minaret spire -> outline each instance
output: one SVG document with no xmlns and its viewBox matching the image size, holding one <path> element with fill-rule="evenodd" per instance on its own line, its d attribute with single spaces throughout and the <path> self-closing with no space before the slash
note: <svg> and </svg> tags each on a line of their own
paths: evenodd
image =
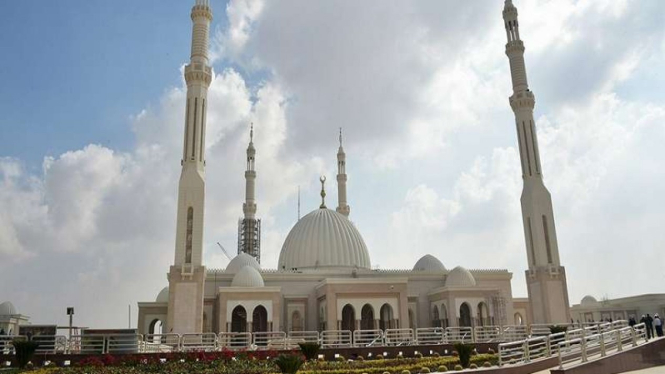
<svg viewBox="0 0 665 374">
<path fill-rule="evenodd" d="M 238 243 L 238 253 L 244 252 L 255 257 L 260 263 L 260 235 L 261 221 L 256 218 L 257 207 L 255 194 L 256 176 L 255 162 L 256 150 L 253 143 L 254 129 L 253 122 L 250 125 L 250 141 L 246 153 L 247 155 L 245 177 L 246 181 L 245 200 L 243 207 L 244 218 L 239 220 Z"/>
<path fill-rule="evenodd" d="M 184 74 L 187 87 L 183 149 L 181 164 L 182 168 L 179 182 L 176 233 L 175 259 L 168 275 L 170 291 L 167 325 L 173 333 L 202 332 L 203 298 L 203 291 L 205 280 L 205 268 L 202 263 L 203 232 L 205 189 L 205 138 L 208 89 L 212 79 L 212 70 L 209 65 L 208 54 L 209 28 L 213 17 L 208 0 L 197 0 L 191 11 L 192 34 L 190 63 L 185 67 Z M 183 305 L 189 303 L 188 307 L 175 314 L 175 305 Z"/>
<path fill-rule="evenodd" d="M 513 92 L 509 99 L 511 107 L 514 112 L 518 139 L 523 181 L 523 189 L 521 200 L 523 221 L 529 269 L 526 273 L 532 312 L 530 323 L 564 323 L 569 321 L 568 297 L 565 270 L 560 263 L 557 239 L 555 228 L 551 196 L 543 182 L 538 143 L 533 113 L 535 98 L 528 85 L 524 56 L 525 46 L 520 36 L 517 9 L 510 0 L 505 0 L 503 15 L 507 37 L 506 54 L 509 58 Z"/>
<path fill-rule="evenodd" d="M 350 213 L 350 207 L 347 202 L 347 192 L 346 188 L 347 176 L 345 169 L 346 157 L 343 147 L 342 140 L 342 129 L 340 126 L 339 133 L 339 142 L 340 144 L 337 155 L 338 172 L 337 176 L 338 190 L 338 206 L 336 209 L 337 212 L 344 215 L 344 216 L 348 217 Z"/>
</svg>

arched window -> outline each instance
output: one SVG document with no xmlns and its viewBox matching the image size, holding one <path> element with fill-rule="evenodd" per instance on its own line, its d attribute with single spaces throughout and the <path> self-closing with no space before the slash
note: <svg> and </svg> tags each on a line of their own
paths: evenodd
<svg viewBox="0 0 665 374">
<path fill-rule="evenodd" d="M 488 308 L 486 303 L 481 301 L 478 305 L 477 318 L 479 327 L 480 326 L 491 325 Z"/>
<path fill-rule="evenodd" d="M 231 328 L 231 332 L 247 332 L 247 314 L 245 308 L 239 305 L 234 308 L 232 314 Z"/>
<path fill-rule="evenodd" d="M 523 325 L 523 318 L 521 314 L 519 313 L 515 313 L 514 317 L 514 321 L 515 325 Z"/>
<path fill-rule="evenodd" d="M 353 308 L 350 304 L 348 304 L 343 307 L 342 312 L 342 324 L 341 329 L 344 330 L 354 331 L 355 329 L 355 312 Z"/>
<path fill-rule="evenodd" d="M 441 323 L 440 319 L 439 310 L 437 306 L 435 304 L 432 309 L 432 326 L 435 327 L 441 327 Z"/>
<path fill-rule="evenodd" d="M 185 258 L 185 263 L 191 264 L 192 260 L 192 247 L 193 225 L 193 208 L 189 206 L 187 216 L 187 230 L 186 235 Z"/>
<path fill-rule="evenodd" d="M 163 334 L 163 323 L 162 321 L 158 319 L 154 319 L 149 325 L 148 334 L 153 335 L 159 335 Z M 153 336 L 151 341 L 159 343 L 161 341 L 161 337 L 159 336 Z"/>
<path fill-rule="evenodd" d="M 362 307 L 361 312 L 361 330 L 371 330 L 375 328 L 374 325 L 374 311 L 371 305 L 367 304 L 366 304 Z"/>
<path fill-rule="evenodd" d="M 261 305 L 255 307 L 253 312 L 252 321 L 252 332 L 264 332 L 268 331 L 267 311 L 266 308 Z"/>
<path fill-rule="evenodd" d="M 460 307 L 460 315 L 459 326 L 462 327 L 470 327 L 472 326 L 471 313 L 471 309 L 469 305 L 465 302 Z"/>
<path fill-rule="evenodd" d="M 291 331 L 302 331 L 303 329 L 302 323 L 302 319 L 299 311 L 295 310 L 292 314 L 291 319 Z"/>
<path fill-rule="evenodd" d="M 393 313 L 393 309 L 389 304 L 385 303 L 380 310 L 380 319 L 379 328 L 382 330 L 396 328 Z"/>
</svg>

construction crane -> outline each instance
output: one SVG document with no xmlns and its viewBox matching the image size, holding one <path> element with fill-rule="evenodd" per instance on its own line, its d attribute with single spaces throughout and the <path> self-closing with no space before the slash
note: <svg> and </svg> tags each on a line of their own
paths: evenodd
<svg viewBox="0 0 665 374">
<path fill-rule="evenodd" d="M 217 245 L 220 247 L 224 254 L 228 259 L 230 262 L 232 259 L 232 258 L 223 246 L 218 242 L 217 241 Z"/>
</svg>

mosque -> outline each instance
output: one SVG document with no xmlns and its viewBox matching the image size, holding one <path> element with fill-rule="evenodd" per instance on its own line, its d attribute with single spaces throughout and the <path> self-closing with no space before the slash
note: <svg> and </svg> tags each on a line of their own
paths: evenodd
<svg viewBox="0 0 665 374">
<path fill-rule="evenodd" d="M 524 59 L 524 44 L 520 38 L 517 11 L 511 0 L 506 0 L 503 12 L 507 38 L 506 53 L 509 59 L 513 89 L 509 102 L 515 116 L 524 185 L 521 200 L 528 268 L 525 272 L 529 298 L 513 298 L 511 287 L 512 273 L 502 269 L 470 270 L 459 266 L 449 269 L 433 255 L 422 256 L 410 269 L 374 269 L 362 235 L 350 219 L 351 210 L 347 198 L 346 156 L 341 137 L 337 155 L 337 206 L 334 210 L 327 207 L 324 176 L 321 180 L 321 206 L 298 220 L 286 237 L 280 253 L 277 270 L 261 268 L 261 223 L 257 216 L 255 149 L 251 129 L 245 174 L 246 194 L 243 209 L 244 217 L 239 221 L 238 254 L 223 270 L 207 269 L 202 262 L 205 185 L 205 148 L 207 93 L 212 77 L 208 56 L 209 27 L 213 17 L 208 0 L 197 0 L 190 15 L 193 23 L 191 59 L 184 71 L 187 93 L 181 177 L 179 181 L 175 257 L 167 275 L 168 283 L 153 302 L 139 302 L 138 333 L 171 332 L 175 333 L 342 330 L 526 324 L 531 323 L 568 323 L 570 316 L 565 270 L 560 261 L 551 198 L 543 182 L 533 111 L 535 103 L 534 94 L 529 90 Z"/>
</svg>

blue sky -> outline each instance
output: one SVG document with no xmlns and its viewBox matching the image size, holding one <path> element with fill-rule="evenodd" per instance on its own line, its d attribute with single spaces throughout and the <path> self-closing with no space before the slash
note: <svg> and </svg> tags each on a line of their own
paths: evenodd
<svg viewBox="0 0 665 374">
<path fill-rule="evenodd" d="M 513 114 L 507 102 L 511 89 L 500 1 L 338 1 L 334 2 L 234 0 L 212 1 L 215 17 L 211 32 L 211 54 L 216 75 L 210 88 L 207 139 L 207 183 L 204 261 L 208 267 L 224 267 L 227 261 L 214 244 L 220 240 L 232 253 L 235 249 L 238 217 L 242 214 L 244 156 L 249 121 L 256 125 L 258 214 L 263 220 L 263 266 L 275 268 L 280 248 L 296 217 L 297 187 L 302 187 L 302 215 L 319 206 L 318 177 L 324 173 L 333 182 L 338 127 L 344 127 L 351 216 L 368 245 L 373 267 L 410 268 L 422 254 L 434 254 L 448 267 L 505 268 L 513 273 L 513 295 L 526 296 L 523 271 L 526 263 L 519 202 L 521 183 Z M 173 258 L 175 206 L 181 149 L 185 90 L 180 69 L 190 56 L 190 1 L 25 1 L 0 4 L 0 44 L 5 52 L 0 67 L 0 256 L 0 294 L 38 322 L 49 322 L 70 304 L 80 309 L 81 323 L 110 328 L 124 323 L 127 304 L 153 299 L 166 283 L 164 275 Z M 566 265 L 571 303 L 588 294 L 611 297 L 659 291 L 665 275 L 659 262 L 643 263 L 642 258 L 660 258 L 665 236 L 661 227 L 665 177 L 659 162 L 665 137 L 665 29 L 665 5 L 662 1 L 576 0 L 517 0 L 530 87 L 536 96 L 535 114 L 545 182 L 552 194 L 562 265 Z M 329 183 L 328 206 L 336 205 L 335 184 Z M 625 282 L 617 273 L 634 274 L 634 283 Z M 24 274 L 41 274 L 26 281 Z"/>
</svg>

